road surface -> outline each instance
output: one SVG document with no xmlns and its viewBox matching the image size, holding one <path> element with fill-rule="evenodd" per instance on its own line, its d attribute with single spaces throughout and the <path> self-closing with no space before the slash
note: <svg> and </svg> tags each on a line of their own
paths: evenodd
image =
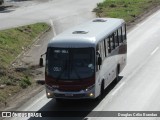
<svg viewBox="0 0 160 120">
<path fill-rule="evenodd" d="M 79 110 L 84 111 L 82 110 L 95 111 L 160 111 L 160 98 L 159 94 L 160 90 L 160 74 L 159 76 L 160 66 L 159 62 L 160 58 L 160 40 L 159 42 L 160 34 L 160 23 L 159 19 L 160 15 L 160 10 L 154 14 L 138 25 L 132 30 L 128 34 L 128 55 L 127 66 L 121 74 L 122 78 L 118 84 L 114 84 L 107 90 L 108 92 L 105 97 L 100 103 L 96 102 L 87 101 L 69 102 L 66 104 L 61 105 L 56 103 L 54 99 L 47 99 L 45 95 L 45 91 L 43 91 L 38 95 L 20 108 L 17 110 L 22 110 L 29 111 L 31 110 L 36 111 L 44 111 L 61 110 L 59 111 L 68 110 Z M 148 120 L 155 120 L 159 119 L 154 117 L 150 118 L 141 118 L 135 117 L 137 118 L 131 118 L 129 119 L 143 120 L 141 119 Z M 105 118 L 88 118 L 91 119 L 107 119 Z M 107 118 L 108 119 L 116 119 L 120 120 L 120 118 Z M 82 118 L 76 118 L 81 119 L 87 117 L 82 115 Z M 50 119 L 49 117 L 44 119 Z M 130 118 L 126 118 L 127 120 Z"/>
</svg>

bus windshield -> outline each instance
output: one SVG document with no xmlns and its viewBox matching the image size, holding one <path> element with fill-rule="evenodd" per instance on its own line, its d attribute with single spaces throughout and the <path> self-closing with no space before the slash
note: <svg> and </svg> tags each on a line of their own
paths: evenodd
<svg viewBox="0 0 160 120">
<path fill-rule="evenodd" d="M 58 80 L 78 80 L 86 78 L 88 78 L 94 75 L 95 68 L 94 53 L 94 49 L 92 48 L 56 48 L 50 47 L 47 49 L 46 64 L 46 69 L 49 76 L 53 76 L 52 77 L 57 79 Z"/>
</svg>

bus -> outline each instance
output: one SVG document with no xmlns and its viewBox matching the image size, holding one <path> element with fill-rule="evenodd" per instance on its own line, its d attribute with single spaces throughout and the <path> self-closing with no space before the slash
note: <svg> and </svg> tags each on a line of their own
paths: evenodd
<svg viewBox="0 0 160 120">
<path fill-rule="evenodd" d="M 77 26 L 66 31 L 58 35 L 51 40 L 48 44 L 46 53 L 45 72 L 45 80 L 46 94 L 47 98 L 54 98 L 58 101 L 65 99 L 94 99 L 99 98 L 103 95 L 104 91 L 109 84 L 114 80 L 119 80 L 119 73 L 122 71 L 126 64 L 127 47 L 126 26 L 124 19 L 112 18 L 95 18 L 95 19 Z"/>
<path fill-rule="evenodd" d="M 4 0 L 0 0 L 0 4 L 1 6 L 4 2 Z"/>
</svg>

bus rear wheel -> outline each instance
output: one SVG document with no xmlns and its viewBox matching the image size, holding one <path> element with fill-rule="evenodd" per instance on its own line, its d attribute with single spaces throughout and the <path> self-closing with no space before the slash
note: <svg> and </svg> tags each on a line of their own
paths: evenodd
<svg viewBox="0 0 160 120">
<path fill-rule="evenodd" d="M 119 80 L 119 76 L 120 66 L 118 65 L 116 69 L 116 79 L 115 77 L 116 82 L 119 82 L 120 78 Z"/>
</svg>

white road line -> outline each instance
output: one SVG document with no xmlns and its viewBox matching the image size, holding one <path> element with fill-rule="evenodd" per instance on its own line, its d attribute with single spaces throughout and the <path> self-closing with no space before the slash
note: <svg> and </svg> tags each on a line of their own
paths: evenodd
<svg viewBox="0 0 160 120">
<path fill-rule="evenodd" d="M 50 19 L 50 23 L 53 31 L 54 36 L 56 36 L 56 32 L 54 26 L 52 19 Z"/>
<path fill-rule="evenodd" d="M 120 89 L 121 88 L 124 86 L 125 82 L 122 83 L 115 89 L 116 90 L 112 92 L 111 95 L 114 96 Z"/>
<path fill-rule="evenodd" d="M 137 30 L 138 29 L 140 28 L 139 27 L 140 27 L 147 23 L 147 22 L 153 18 L 158 14 L 159 14 L 160 10 L 159 10 L 150 16 L 144 21 L 136 25 L 140 26 L 138 27 L 136 27 L 131 31 L 128 33 L 128 36 L 130 36 L 130 34 L 131 34 Z"/>
<path fill-rule="evenodd" d="M 156 48 L 155 48 L 151 54 L 152 56 L 155 52 L 156 54 L 156 51 L 160 48 L 158 47 Z"/>
<path fill-rule="evenodd" d="M 105 97 L 98 106 L 99 107 L 97 107 L 92 111 L 103 111 L 104 105 L 105 104 L 106 104 L 111 101 L 112 101 L 112 99 L 116 93 L 121 89 L 119 88 L 122 88 L 126 82 L 122 82 L 115 90 L 116 91 L 114 91 L 110 94 Z"/>
<path fill-rule="evenodd" d="M 44 95 L 35 101 L 30 105 L 26 108 L 23 110 L 25 111 L 29 110 L 40 101 L 45 98 L 46 95 L 44 93 Z"/>
</svg>

